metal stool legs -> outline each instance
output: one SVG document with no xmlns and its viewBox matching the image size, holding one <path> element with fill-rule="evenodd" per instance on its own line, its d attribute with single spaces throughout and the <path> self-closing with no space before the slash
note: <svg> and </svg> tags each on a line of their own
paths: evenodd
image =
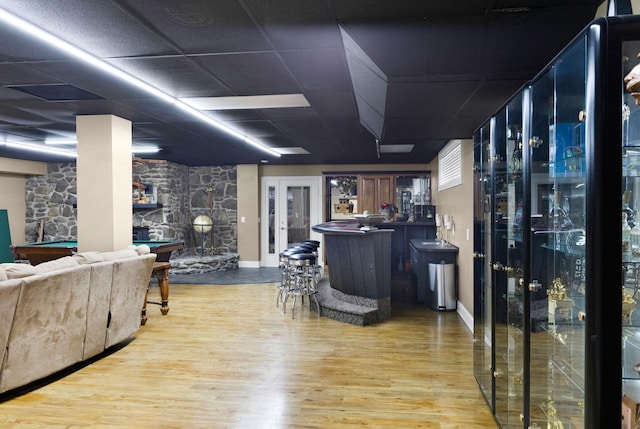
<svg viewBox="0 0 640 429">
<path fill-rule="evenodd" d="M 283 302 L 283 313 L 286 313 L 286 304 L 290 297 L 292 298 L 291 313 L 292 320 L 294 318 L 295 310 L 295 305 L 299 295 L 303 306 L 305 295 L 309 300 L 309 304 L 311 309 L 311 300 L 315 301 L 318 317 L 320 317 L 320 306 L 316 297 L 317 292 L 316 287 L 321 275 L 321 271 L 317 263 L 317 242 L 311 243 L 302 243 L 291 247 L 280 253 L 281 282 L 278 286 L 277 302 L 276 304 L 278 308 L 280 302 Z"/>
</svg>

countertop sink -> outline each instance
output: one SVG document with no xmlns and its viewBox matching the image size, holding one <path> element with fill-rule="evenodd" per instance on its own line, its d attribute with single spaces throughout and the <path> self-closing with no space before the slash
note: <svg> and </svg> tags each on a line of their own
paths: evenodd
<svg viewBox="0 0 640 429">
<path fill-rule="evenodd" d="M 436 240 L 421 240 L 413 239 L 409 241 L 417 250 L 422 251 L 449 251 L 456 252 L 459 250 L 458 247 L 446 241 Z"/>
</svg>

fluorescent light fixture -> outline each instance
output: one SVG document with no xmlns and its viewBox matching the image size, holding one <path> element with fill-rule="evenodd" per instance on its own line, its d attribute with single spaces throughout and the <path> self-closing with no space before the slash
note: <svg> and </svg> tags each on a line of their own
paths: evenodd
<svg viewBox="0 0 640 429">
<path fill-rule="evenodd" d="M 48 145 L 77 145 L 77 140 L 74 138 L 70 138 L 68 139 L 58 139 L 50 140 L 47 139 L 43 142 Z"/>
<path fill-rule="evenodd" d="M 0 7 L 0 20 L 47 43 L 52 46 L 120 79 L 125 82 L 135 86 L 168 103 L 173 104 L 195 117 L 213 126 L 218 129 L 231 135 L 258 149 L 277 157 L 281 155 L 267 146 L 233 129 L 224 123 L 205 115 L 200 111 L 163 91 L 147 83 L 65 41 L 18 17 Z"/>
<path fill-rule="evenodd" d="M 132 147 L 132 153 L 144 154 L 147 153 L 158 153 L 161 149 L 156 146 L 134 145 Z M 77 146 L 77 139 L 64 139 L 45 140 L 45 145 L 68 145 Z"/>
<path fill-rule="evenodd" d="M 274 150 L 283 155 L 297 155 L 307 154 L 311 153 L 309 152 L 305 149 L 301 147 L 277 147 L 279 148 L 274 148 Z"/>
<path fill-rule="evenodd" d="M 133 146 L 132 149 L 132 153 L 137 154 L 145 154 L 158 153 L 161 149 L 157 147 L 147 146 Z"/>
<path fill-rule="evenodd" d="M 76 152 L 71 150 L 58 149 L 54 148 L 50 148 L 43 145 L 38 145 L 29 143 L 19 142 L 0 142 L 0 145 L 17 149 L 55 155 L 64 156 L 72 158 L 76 158 L 77 156 Z"/>
<path fill-rule="evenodd" d="M 310 107 L 310 104 L 303 94 L 277 94 L 273 95 L 247 96 L 217 97 L 188 97 L 178 99 L 199 110 L 223 110 L 246 109 L 286 108 L 291 108 Z"/>
<path fill-rule="evenodd" d="M 413 144 L 401 144 L 395 145 L 385 144 L 381 144 L 379 147 L 380 153 L 409 153 L 413 150 L 414 146 Z"/>
</svg>

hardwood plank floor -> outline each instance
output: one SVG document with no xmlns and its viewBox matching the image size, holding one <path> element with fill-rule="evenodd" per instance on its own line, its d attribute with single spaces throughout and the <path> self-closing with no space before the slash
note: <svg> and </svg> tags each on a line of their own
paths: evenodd
<svg viewBox="0 0 640 429">
<path fill-rule="evenodd" d="M 0 396 L 0 428 L 338 428 L 497 428 L 472 374 L 472 336 L 456 313 L 437 313 L 422 307 L 393 307 L 392 319 L 373 326 L 359 327 L 321 318 L 298 305 L 295 320 L 275 306 L 276 292 L 274 284 L 217 286 L 171 285 L 170 314 L 162 316 L 157 305 L 148 305 L 148 321 L 128 344 L 91 362 L 16 392 Z M 149 294 L 154 301 L 159 292 L 154 286 Z"/>
</svg>

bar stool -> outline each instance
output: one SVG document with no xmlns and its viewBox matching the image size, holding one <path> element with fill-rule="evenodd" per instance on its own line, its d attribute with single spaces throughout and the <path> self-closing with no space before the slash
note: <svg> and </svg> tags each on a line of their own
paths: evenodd
<svg viewBox="0 0 640 429">
<path fill-rule="evenodd" d="M 311 253 L 304 253 L 292 252 L 288 257 L 288 264 L 290 268 L 289 272 L 290 276 L 288 283 L 288 287 L 283 290 L 284 297 L 283 304 L 283 312 L 286 313 L 286 304 L 289 296 L 293 296 L 293 300 L 291 309 L 292 319 L 294 318 L 295 308 L 295 304 L 298 296 L 301 296 L 303 306 L 304 304 L 304 296 L 309 297 L 309 304 L 311 303 L 311 299 L 315 300 L 317 311 L 320 318 L 320 307 L 316 297 L 317 292 L 316 287 L 317 283 L 315 274 L 316 256 Z"/>
<path fill-rule="evenodd" d="M 320 244 L 320 242 L 316 240 L 305 240 L 304 239 L 303 244 L 310 244 L 315 247 L 314 248 L 314 252 L 313 252 L 316 256 L 317 259 L 319 257 L 318 252 L 318 248 Z M 314 274 L 316 278 L 316 284 L 321 280 L 322 274 L 321 267 L 319 263 L 314 264 Z M 315 260 L 318 261 L 318 259 Z"/>
<path fill-rule="evenodd" d="M 295 279 L 294 271 L 289 263 L 289 256 L 290 256 L 296 253 L 302 253 L 306 250 L 293 247 L 289 247 L 280 253 L 279 257 L 281 273 L 281 281 L 278 286 L 277 307 L 279 306 L 279 303 L 283 301 L 286 291 L 293 287 L 292 283 Z"/>
<path fill-rule="evenodd" d="M 292 287 L 295 280 L 295 270 L 289 263 L 289 258 L 292 254 L 301 253 L 311 253 L 315 255 L 317 248 L 311 244 L 297 243 L 292 245 L 279 254 L 281 274 L 281 281 L 278 287 L 279 290 L 277 298 L 277 307 L 280 301 L 282 301 L 283 295 L 286 290 Z"/>
</svg>

